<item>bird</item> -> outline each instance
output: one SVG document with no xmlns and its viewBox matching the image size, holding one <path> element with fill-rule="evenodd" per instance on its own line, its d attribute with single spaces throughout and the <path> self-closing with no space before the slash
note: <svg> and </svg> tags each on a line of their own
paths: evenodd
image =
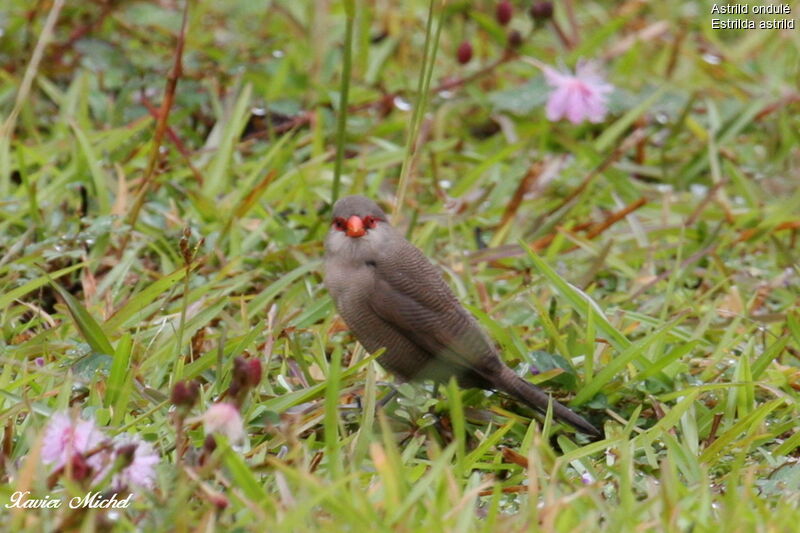
<svg viewBox="0 0 800 533">
<path fill-rule="evenodd" d="M 371 353 L 384 349 L 377 359 L 381 366 L 405 382 L 431 380 L 437 383 L 446 383 L 454 376 L 460 387 L 501 391 L 540 412 L 546 412 L 551 401 L 554 417 L 593 437 L 601 437 L 601 432 L 585 419 L 518 375 L 503 362 L 495 345 L 473 316 L 460 303 L 436 267 L 390 223 L 384 211 L 371 199 L 358 195 L 342 197 L 333 205 L 331 225 L 325 237 L 324 284 L 344 322 L 367 351 Z"/>
</svg>

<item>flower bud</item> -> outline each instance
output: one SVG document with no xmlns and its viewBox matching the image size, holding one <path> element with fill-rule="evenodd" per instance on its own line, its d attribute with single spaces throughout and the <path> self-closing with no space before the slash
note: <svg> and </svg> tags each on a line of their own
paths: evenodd
<svg viewBox="0 0 800 533">
<path fill-rule="evenodd" d="M 496 18 L 499 24 L 504 26 L 508 24 L 512 18 L 513 12 L 513 8 L 511 2 L 508 0 L 501 0 L 496 6 Z"/>
<path fill-rule="evenodd" d="M 71 475 L 71 479 L 78 481 L 82 481 L 89 478 L 92 473 L 92 468 L 83 454 L 75 453 L 72 457 L 69 463 L 69 467 L 67 470 Z"/>
<path fill-rule="evenodd" d="M 539 2 L 533 4 L 529 11 L 531 18 L 538 21 L 545 21 L 552 18 L 553 12 L 553 4 L 550 2 Z"/>
<path fill-rule="evenodd" d="M 214 452 L 217 446 L 217 444 L 213 434 L 207 434 L 204 440 L 203 447 L 204 451 L 209 454 Z"/>
<path fill-rule="evenodd" d="M 466 64 L 471 60 L 473 52 L 472 45 L 467 41 L 463 41 L 459 46 L 457 52 L 457 59 L 460 64 Z"/>
<path fill-rule="evenodd" d="M 520 47 L 523 43 L 523 38 L 520 32 L 516 30 L 512 30 L 508 35 L 507 43 L 509 48 L 515 49 Z"/>
<path fill-rule="evenodd" d="M 211 502 L 215 507 L 218 511 L 222 511 L 228 507 L 229 503 L 228 499 L 224 495 L 220 494 L 214 494 L 209 497 Z"/>
<path fill-rule="evenodd" d="M 134 442 L 119 447 L 116 451 L 119 458 L 121 458 L 121 462 L 122 468 L 126 468 L 128 466 L 133 462 L 138 443 Z"/>
<path fill-rule="evenodd" d="M 252 387 L 258 386 L 262 378 L 262 368 L 261 361 L 257 358 L 247 359 L 246 371 L 247 383 Z"/>
<path fill-rule="evenodd" d="M 193 380 L 188 382 L 184 381 L 177 382 L 174 386 L 171 393 L 171 401 L 173 405 L 187 409 L 187 410 L 191 408 L 197 400 L 199 395 L 199 384 Z"/>
</svg>

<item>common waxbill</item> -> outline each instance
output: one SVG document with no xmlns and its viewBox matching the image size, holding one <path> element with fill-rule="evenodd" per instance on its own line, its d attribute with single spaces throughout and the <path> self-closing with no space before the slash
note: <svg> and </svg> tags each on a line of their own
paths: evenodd
<svg viewBox="0 0 800 533">
<path fill-rule="evenodd" d="M 518 376 L 502 362 L 494 345 L 471 314 L 462 307 L 436 268 L 423 254 L 390 225 L 384 212 L 371 200 L 362 196 L 347 196 L 334 204 L 332 225 L 325 239 L 325 283 L 341 316 L 363 346 L 370 352 L 386 348 L 378 360 L 382 366 L 406 381 L 429 379 L 441 383 L 454 376 L 461 387 L 503 391 L 537 410 L 546 411 L 550 396 Z M 600 431 L 580 416 L 553 400 L 553 415 L 587 434 L 600 437 Z"/>
</svg>

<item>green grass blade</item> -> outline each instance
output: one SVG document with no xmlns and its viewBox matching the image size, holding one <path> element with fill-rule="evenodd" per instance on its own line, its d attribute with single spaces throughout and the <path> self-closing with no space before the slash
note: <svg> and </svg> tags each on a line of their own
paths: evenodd
<svg viewBox="0 0 800 533">
<path fill-rule="evenodd" d="M 133 344 L 131 334 L 125 334 L 117 343 L 107 384 L 107 393 L 104 398 L 104 405 L 107 407 L 115 405 L 126 385 L 131 357 Z"/>
<path fill-rule="evenodd" d="M 238 97 L 222 134 L 222 138 L 215 157 L 212 162 L 204 184 L 203 192 L 206 197 L 213 198 L 222 192 L 230 178 L 230 165 L 235 147 L 246 124 L 251 100 L 252 86 L 247 84 Z"/>
<path fill-rule="evenodd" d="M 583 292 L 564 280 L 541 259 L 536 254 L 524 241 L 520 241 L 520 245 L 527 252 L 530 259 L 537 271 L 549 281 L 556 289 L 581 316 L 587 317 L 589 305 L 593 307 L 596 326 L 615 348 L 620 351 L 627 349 L 631 343 L 623 334 L 613 327 L 597 304 Z"/>
<path fill-rule="evenodd" d="M 325 412 L 323 424 L 325 445 L 328 467 L 332 480 L 340 479 L 343 470 L 341 465 L 339 437 L 339 418 L 338 414 L 341 372 L 341 348 L 337 346 L 333 352 L 327 378 L 325 402 Z"/>
<path fill-rule="evenodd" d="M 59 293 L 64 300 L 71 316 L 81 334 L 86 341 L 95 352 L 108 355 L 114 355 L 114 350 L 99 324 L 79 301 L 61 287 L 57 282 L 53 281 L 52 285 Z"/>
<path fill-rule="evenodd" d="M 168 275 L 154 282 L 137 293 L 121 308 L 104 322 L 104 329 L 108 334 L 112 334 L 122 327 L 139 312 L 148 306 L 166 291 L 171 288 L 185 277 L 186 273 L 186 269 L 181 267 Z"/>
<path fill-rule="evenodd" d="M 14 301 L 30 293 L 54 280 L 81 268 L 87 265 L 82 262 L 77 264 L 40 276 L 14 289 L 9 290 L 4 294 L 0 295 L 0 309 L 3 309 Z"/>
<path fill-rule="evenodd" d="M 233 483 L 248 499 L 257 504 L 263 504 L 269 500 L 269 495 L 240 454 L 233 450 L 225 437 L 215 433 L 215 438 L 217 445 L 217 451 L 214 452 L 220 457 L 230 476 Z"/>
<path fill-rule="evenodd" d="M 94 196 L 98 203 L 98 215 L 106 215 L 110 213 L 110 201 L 106 175 L 99 163 L 99 159 L 86 135 L 81 129 L 76 122 L 71 121 L 70 124 L 74 132 L 83 155 L 85 159 L 90 172 L 94 189 Z"/>
<path fill-rule="evenodd" d="M 622 371 L 625 366 L 641 355 L 653 344 L 662 341 L 670 329 L 669 325 L 664 327 L 659 331 L 637 341 L 624 350 L 607 364 L 603 369 L 596 373 L 594 379 L 580 389 L 570 404 L 571 405 L 578 406 L 589 400 L 606 385 L 612 381 L 618 373 Z"/>
</svg>

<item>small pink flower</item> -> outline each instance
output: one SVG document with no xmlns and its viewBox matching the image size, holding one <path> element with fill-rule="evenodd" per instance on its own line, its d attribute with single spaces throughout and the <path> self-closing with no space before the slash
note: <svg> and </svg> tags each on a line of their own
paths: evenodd
<svg viewBox="0 0 800 533">
<path fill-rule="evenodd" d="M 607 112 L 607 94 L 613 91 L 613 86 L 607 83 L 599 73 L 596 64 L 589 62 L 579 62 L 574 75 L 568 72 L 561 72 L 548 66 L 542 67 L 547 83 L 554 89 L 550 95 L 547 104 L 546 112 L 548 120 L 555 121 L 566 118 L 575 125 L 588 119 L 590 122 L 597 123 L 603 120 Z"/>
<path fill-rule="evenodd" d="M 131 464 L 119 474 L 120 478 L 116 483 L 152 488 L 155 478 L 155 466 L 159 463 L 160 458 L 151 444 L 144 441 L 136 435 L 129 439 L 137 444 Z"/>
<path fill-rule="evenodd" d="M 79 419 L 74 421 L 64 412 L 55 414 L 45 428 L 41 456 L 44 463 L 53 464 L 55 469 L 59 468 L 76 454 L 84 454 L 96 447 L 104 440 L 104 436 L 91 420 L 87 421 Z"/>
<path fill-rule="evenodd" d="M 136 435 L 130 434 L 125 434 L 114 438 L 114 449 L 103 457 L 104 464 L 101 471 L 95 477 L 95 481 L 102 480 L 121 455 L 131 454 L 128 459 L 129 463 L 114 475 L 110 485 L 116 490 L 130 486 L 149 488 L 153 488 L 155 477 L 155 465 L 159 464 L 160 458 L 151 445 Z"/>
<path fill-rule="evenodd" d="M 225 403 L 216 403 L 211 406 L 202 416 L 205 433 L 208 434 L 218 432 L 224 435 L 232 442 L 239 442 L 243 440 L 245 436 L 242 418 L 237 408 L 231 404 Z"/>
</svg>

